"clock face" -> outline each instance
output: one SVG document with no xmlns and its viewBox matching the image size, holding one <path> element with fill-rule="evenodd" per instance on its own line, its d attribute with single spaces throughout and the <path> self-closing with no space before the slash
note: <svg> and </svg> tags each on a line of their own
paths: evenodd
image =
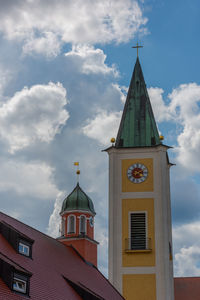
<svg viewBox="0 0 200 300">
<path fill-rule="evenodd" d="M 91 227 L 95 226 L 94 225 L 94 221 L 92 215 L 89 219 L 90 228 Z"/>
<path fill-rule="evenodd" d="M 127 173 L 128 178 L 131 182 L 136 183 L 140 183 L 144 182 L 147 178 L 148 174 L 148 170 L 147 167 L 140 163 L 135 163 L 128 168 Z"/>
</svg>

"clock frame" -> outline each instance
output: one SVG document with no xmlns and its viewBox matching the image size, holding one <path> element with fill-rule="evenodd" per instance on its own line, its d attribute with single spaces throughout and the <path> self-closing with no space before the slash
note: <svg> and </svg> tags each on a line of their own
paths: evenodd
<svg viewBox="0 0 200 300">
<path fill-rule="evenodd" d="M 127 174 L 128 179 L 133 183 L 138 184 L 143 182 L 147 179 L 148 175 L 148 170 L 146 166 L 144 164 L 140 163 L 135 163 L 128 167 Z"/>
</svg>

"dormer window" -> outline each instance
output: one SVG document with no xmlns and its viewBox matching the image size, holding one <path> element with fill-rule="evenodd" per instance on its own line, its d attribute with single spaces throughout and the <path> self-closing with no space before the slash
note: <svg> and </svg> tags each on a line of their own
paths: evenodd
<svg viewBox="0 0 200 300">
<path fill-rule="evenodd" d="M 27 294 L 27 284 L 28 278 L 19 274 L 15 273 L 14 275 L 13 282 L 13 287 L 12 285 L 13 290 L 14 290 L 21 293 L 26 294 Z"/>
<path fill-rule="evenodd" d="M 32 257 L 32 248 L 34 241 L 35 240 L 33 240 L 24 234 L 20 232 L 10 225 L 3 221 L 1 221 L 0 224 L 0 231 L 1 233 L 4 237 L 17 252 L 23 255 L 28 257 Z"/>
<path fill-rule="evenodd" d="M 21 294 L 29 296 L 30 282 L 30 278 L 33 274 L 31 273 L 18 264 L 17 264 L 12 260 L 11 260 L 6 256 L 2 253 L 0 253 L 0 277 L 4 282 L 11 290 Z"/>
<path fill-rule="evenodd" d="M 20 254 L 24 255 L 29 257 L 30 255 L 30 245 L 28 243 L 24 241 L 20 241 L 19 243 L 18 250 Z"/>
</svg>

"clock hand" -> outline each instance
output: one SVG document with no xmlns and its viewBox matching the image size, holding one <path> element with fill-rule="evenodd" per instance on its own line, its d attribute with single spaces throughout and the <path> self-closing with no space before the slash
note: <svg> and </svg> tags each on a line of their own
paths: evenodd
<svg viewBox="0 0 200 300">
<path fill-rule="evenodd" d="M 135 175 L 139 174 L 139 172 L 135 170 L 134 172 L 134 176 Z"/>
</svg>

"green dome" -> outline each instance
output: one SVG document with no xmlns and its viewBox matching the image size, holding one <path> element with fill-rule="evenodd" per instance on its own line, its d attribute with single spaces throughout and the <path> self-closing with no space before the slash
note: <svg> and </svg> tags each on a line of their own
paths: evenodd
<svg viewBox="0 0 200 300">
<path fill-rule="evenodd" d="M 71 193 L 64 199 L 61 211 L 61 213 L 65 211 L 78 210 L 83 210 L 91 212 L 94 214 L 96 214 L 94 208 L 92 200 L 88 197 L 84 191 L 80 188 L 79 183 L 78 182 L 77 185 Z"/>
</svg>

